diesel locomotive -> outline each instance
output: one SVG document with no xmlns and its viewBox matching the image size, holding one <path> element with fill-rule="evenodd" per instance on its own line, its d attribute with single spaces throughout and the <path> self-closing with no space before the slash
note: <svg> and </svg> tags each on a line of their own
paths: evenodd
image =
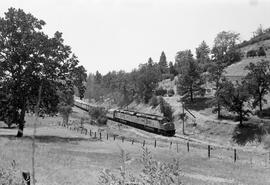
<svg viewBox="0 0 270 185">
<path fill-rule="evenodd" d="M 174 123 L 170 122 L 166 117 L 156 115 L 127 110 L 121 109 L 109 109 L 106 115 L 107 119 L 127 125 L 140 129 L 150 132 L 160 134 L 166 136 L 174 136 L 175 134 L 175 127 Z M 88 111 L 95 106 L 93 106 L 80 100 L 75 100 L 75 106 L 82 109 L 86 111 Z"/>
</svg>

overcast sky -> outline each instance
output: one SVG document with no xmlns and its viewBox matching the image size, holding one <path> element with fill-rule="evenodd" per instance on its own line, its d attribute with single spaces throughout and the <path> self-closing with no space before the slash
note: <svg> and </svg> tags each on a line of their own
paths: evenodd
<svg viewBox="0 0 270 185">
<path fill-rule="evenodd" d="M 204 40 L 211 46 L 215 37 L 218 32 L 231 30 L 240 33 L 242 40 L 246 40 L 252 36 L 252 33 L 261 23 L 264 28 L 270 27 L 270 1 L 242 0 L 175 0 L 7 0 L 1 1 L 0 12 L 1 18 L 9 7 L 22 8 L 25 12 L 29 12 L 39 19 L 43 19 L 46 23 L 44 31 L 51 36 L 56 31 L 63 32 L 63 36 L 66 44 L 71 46 L 73 51 L 78 57 L 82 65 L 90 72 L 100 71 L 103 74 L 113 70 L 122 70 L 130 71 L 141 63 L 145 63 L 150 56 L 154 61 L 158 61 L 162 50 L 166 54 L 168 61 L 173 61 L 177 51 L 188 49 L 192 50 L 194 55 L 195 48 Z"/>
</svg>

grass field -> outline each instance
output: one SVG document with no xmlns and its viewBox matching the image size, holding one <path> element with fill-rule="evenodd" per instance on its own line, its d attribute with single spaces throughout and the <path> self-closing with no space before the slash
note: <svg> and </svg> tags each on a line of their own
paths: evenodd
<svg viewBox="0 0 270 185">
<path fill-rule="evenodd" d="M 120 160 L 120 152 L 121 148 L 130 154 L 131 159 L 128 164 L 128 169 L 137 176 L 142 167 L 141 159 L 142 149 L 142 143 L 135 142 L 132 146 L 130 141 L 115 140 L 110 136 L 109 140 L 103 138 L 102 140 L 91 138 L 87 135 L 81 134 L 72 130 L 58 126 L 54 123 L 62 119 L 56 117 L 41 119 L 37 129 L 36 146 L 36 174 L 37 184 L 41 185 L 50 184 L 77 184 L 85 185 L 89 184 L 93 185 L 98 184 L 99 175 L 101 170 L 109 169 L 114 172 L 118 172 L 121 165 Z M 203 147 L 190 146 L 190 152 L 187 152 L 186 143 L 179 142 L 178 153 L 174 144 L 170 149 L 166 142 L 166 138 L 162 136 L 158 136 L 134 129 L 113 127 L 104 128 L 88 125 L 93 131 L 104 130 L 104 132 L 116 132 L 118 129 L 118 134 L 123 134 L 127 138 L 131 137 L 144 138 L 155 160 L 167 162 L 172 161 L 174 158 L 180 161 L 182 172 L 181 171 L 183 184 L 239 184 L 250 185 L 259 184 L 264 185 L 270 183 L 270 165 L 266 163 L 261 166 L 255 163 L 251 164 L 249 158 L 240 160 L 235 163 L 233 161 L 233 154 L 229 151 L 215 149 L 210 160 L 207 156 L 207 150 Z M 33 130 L 33 117 L 28 117 L 24 137 L 20 139 L 13 137 L 16 133 L 17 129 L 10 129 L 0 128 L 0 167 L 7 167 L 13 159 L 16 161 L 18 171 L 31 171 L 31 162 L 32 142 L 31 137 Z M 159 139 L 157 148 L 154 148 L 152 137 Z M 239 153 L 240 158 L 246 155 Z"/>
</svg>

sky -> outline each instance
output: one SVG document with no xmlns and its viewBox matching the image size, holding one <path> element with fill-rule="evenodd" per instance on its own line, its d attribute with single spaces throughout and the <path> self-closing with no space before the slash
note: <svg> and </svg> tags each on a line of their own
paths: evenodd
<svg viewBox="0 0 270 185">
<path fill-rule="evenodd" d="M 270 0 L 158 0 L 1 0 L 0 15 L 2 18 L 9 7 L 20 8 L 36 17 L 45 21 L 44 32 L 51 36 L 57 31 L 62 32 L 66 44 L 72 47 L 72 51 L 76 54 L 81 63 L 86 69 L 88 73 L 95 73 L 97 70 L 103 74 L 115 70 L 121 70 L 130 71 L 142 63 L 147 63 L 149 56 L 157 63 L 162 51 L 165 52 L 168 61 L 173 61 L 177 52 L 186 49 L 191 49 L 195 56 L 195 49 L 204 39 L 211 48 L 215 37 L 220 31 L 234 31 L 240 34 L 242 40 L 248 40 L 261 23 L 264 29 L 270 27 Z"/>
</svg>

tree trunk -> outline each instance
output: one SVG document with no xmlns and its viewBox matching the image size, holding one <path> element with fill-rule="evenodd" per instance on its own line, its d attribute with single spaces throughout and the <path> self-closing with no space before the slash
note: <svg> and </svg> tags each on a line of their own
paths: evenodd
<svg viewBox="0 0 270 185">
<path fill-rule="evenodd" d="M 243 119 L 242 110 L 240 110 L 239 115 L 240 126 L 243 126 Z"/>
<path fill-rule="evenodd" d="M 261 113 L 262 111 L 262 98 L 260 94 L 259 96 L 259 107 Z"/>
<path fill-rule="evenodd" d="M 194 90 L 190 89 L 190 97 L 192 103 L 193 101 L 193 91 Z"/>
<path fill-rule="evenodd" d="M 69 115 L 63 115 L 63 123 L 64 125 L 68 125 L 69 117 Z"/>
<path fill-rule="evenodd" d="M 23 131 L 25 122 L 24 117 L 25 119 L 26 105 L 23 105 L 23 108 L 21 110 L 19 120 L 19 121 L 18 125 L 19 123 L 17 135 L 16 137 L 22 137 L 23 135 Z"/>
<path fill-rule="evenodd" d="M 220 104 L 221 103 L 217 102 L 217 115 L 219 120 L 221 117 L 220 108 L 221 110 L 220 105 Z"/>
</svg>

